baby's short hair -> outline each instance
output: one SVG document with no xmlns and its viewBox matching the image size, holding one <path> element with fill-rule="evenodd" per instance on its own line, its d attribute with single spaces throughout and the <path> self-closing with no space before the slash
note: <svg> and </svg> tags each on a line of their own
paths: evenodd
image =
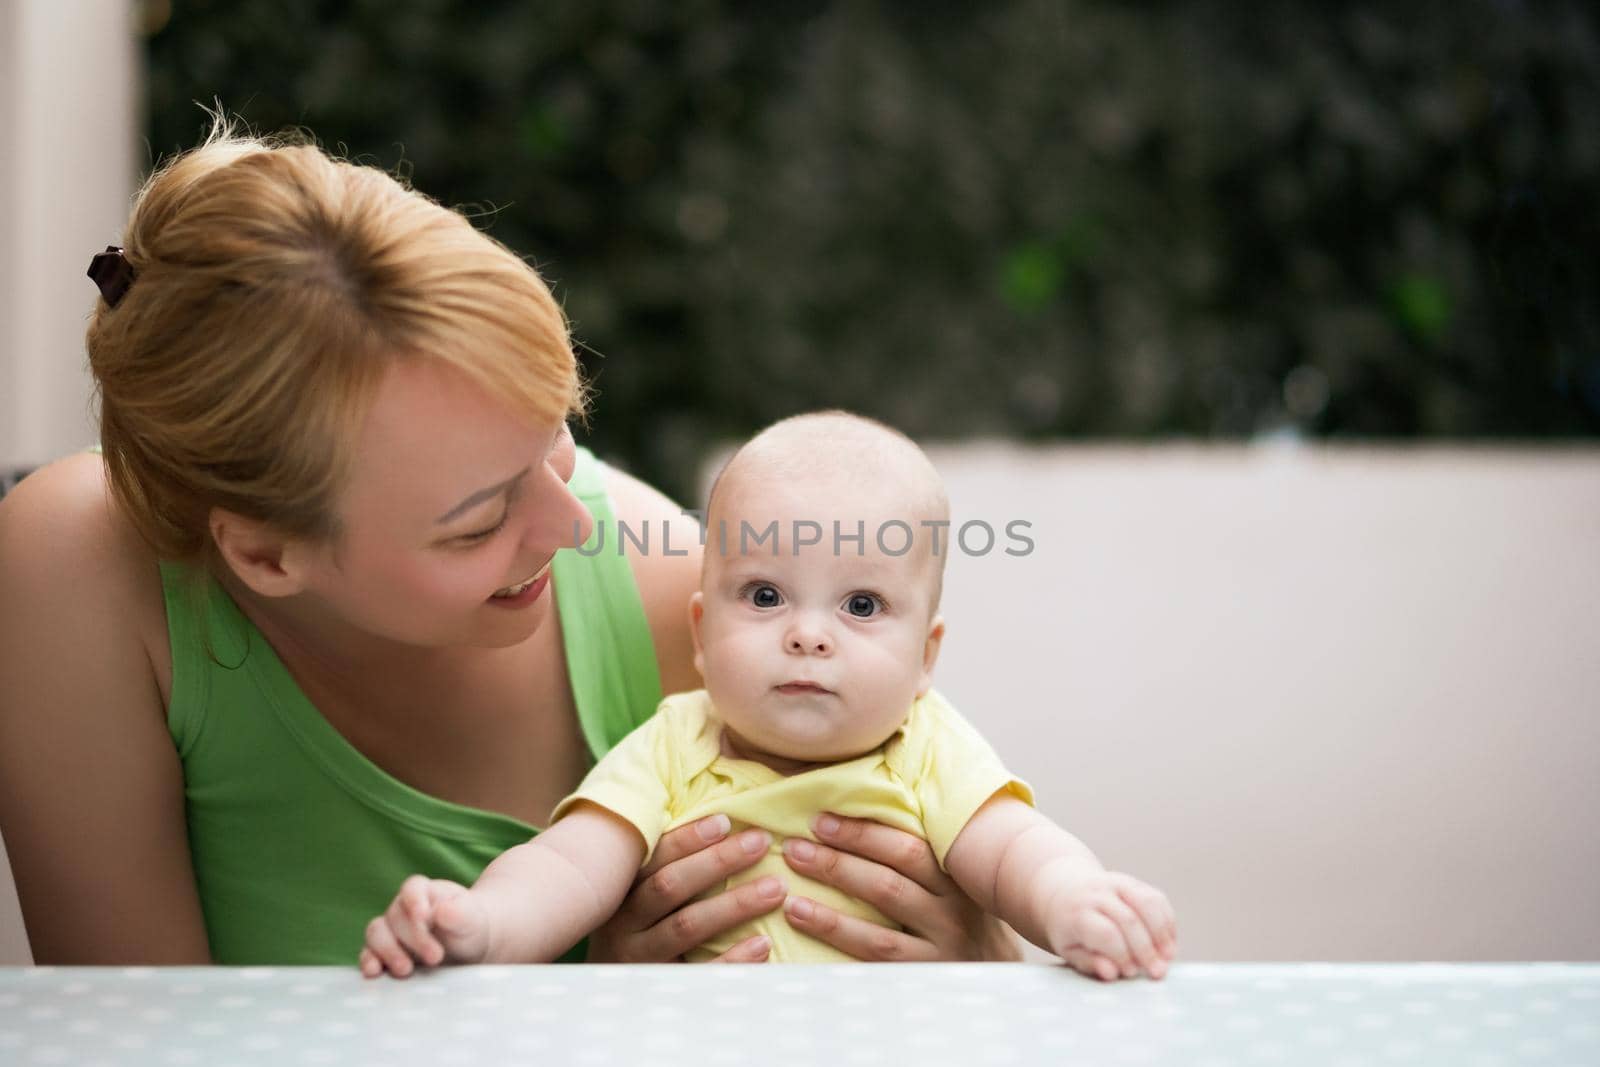
<svg viewBox="0 0 1600 1067">
<path fill-rule="evenodd" d="M 763 477 L 803 479 L 837 475 L 845 470 L 862 479 L 881 478 L 887 486 L 885 498 L 898 499 L 906 514 L 902 517 L 918 538 L 944 547 L 929 554 L 934 567 L 931 604 L 936 611 L 940 596 L 949 537 L 929 536 L 923 522 L 949 524 L 949 503 L 941 476 L 921 448 L 908 435 L 876 420 L 837 408 L 794 415 L 774 423 L 747 441 L 727 460 L 712 483 L 705 512 L 708 528 L 717 521 L 718 491 L 733 479 L 758 469 Z"/>
</svg>

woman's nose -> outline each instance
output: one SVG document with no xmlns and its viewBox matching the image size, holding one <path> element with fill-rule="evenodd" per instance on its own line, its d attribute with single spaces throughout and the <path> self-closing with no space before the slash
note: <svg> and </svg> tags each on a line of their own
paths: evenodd
<svg viewBox="0 0 1600 1067">
<path fill-rule="evenodd" d="M 563 488 L 563 493 L 570 502 L 571 542 L 563 541 L 564 545 L 574 547 L 583 545 L 589 538 L 594 526 L 594 518 L 585 504 L 567 489 Z"/>
<path fill-rule="evenodd" d="M 547 552 L 560 547 L 574 547 L 582 545 L 587 541 L 594 527 L 594 519 L 589 510 L 564 482 L 553 478 L 555 483 L 542 502 L 539 516 L 529 525 L 524 541 L 536 542 Z"/>
</svg>

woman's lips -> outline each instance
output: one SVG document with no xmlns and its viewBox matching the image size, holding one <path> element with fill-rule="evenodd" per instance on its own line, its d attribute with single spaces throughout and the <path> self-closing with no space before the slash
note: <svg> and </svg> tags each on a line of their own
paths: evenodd
<svg viewBox="0 0 1600 1067">
<path fill-rule="evenodd" d="M 504 608 L 518 608 L 534 602 L 541 596 L 548 585 L 551 565 L 548 561 L 533 577 L 499 591 L 488 598 L 488 604 Z"/>
<path fill-rule="evenodd" d="M 545 565 L 527 579 L 501 589 L 490 595 L 493 598 L 514 598 L 527 590 L 527 588 L 546 575 L 553 561 L 553 556 Z"/>
</svg>

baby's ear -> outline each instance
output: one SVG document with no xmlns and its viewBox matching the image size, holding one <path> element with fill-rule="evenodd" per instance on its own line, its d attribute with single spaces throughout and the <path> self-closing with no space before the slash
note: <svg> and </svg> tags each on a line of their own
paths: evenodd
<svg viewBox="0 0 1600 1067">
<path fill-rule="evenodd" d="M 694 650 L 694 666 L 704 679 L 705 672 L 700 627 L 704 611 L 703 593 L 697 591 L 691 596 L 688 606 L 691 634 Z"/>
<path fill-rule="evenodd" d="M 922 668 L 916 693 L 918 697 L 924 696 L 931 687 L 931 675 L 939 654 L 945 630 L 945 625 L 941 616 L 935 616 L 930 623 L 929 629 L 924 646 Z"/>
</svg>

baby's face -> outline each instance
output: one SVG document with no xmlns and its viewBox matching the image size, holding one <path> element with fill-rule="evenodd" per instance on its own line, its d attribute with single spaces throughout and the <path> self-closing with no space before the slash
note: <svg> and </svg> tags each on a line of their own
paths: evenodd
<svg viewBox="0 0 1600 1067">
<path fill-rule="evenodd" d="M 775 757 L 784 762 L 835 762 L 862 754 L 884 743 L 902 723 L 913 699 L 926 692 L 943 625 L 931 616 L 936 567 L 915 516 L 896 513 L 867 478 L 830 480 L 826 486 L 755 484 L 757 478 L 722 488 L 708 523 L 704 584 L 694 603 L 697 666 L 737 751 L 752 758 Z M 881 523 L 897 518 L 914 529 L 920 543 L 899 557 L 881 551 L 876 534 Z M 821 543 L 796 545 L 796 522 L 814 522 L 822 528 Z M 833 538 L 834 520 L 848 536 L 862 523 L 865 544 Z M 896 551 L 903 542 L 903 531 L 888 529 L 883 544 Z M 776 540 L 754 541 L 776 521 Z M 807 526 L 800 531 L 801 542 L 817 535 Z"/>
</svg>

